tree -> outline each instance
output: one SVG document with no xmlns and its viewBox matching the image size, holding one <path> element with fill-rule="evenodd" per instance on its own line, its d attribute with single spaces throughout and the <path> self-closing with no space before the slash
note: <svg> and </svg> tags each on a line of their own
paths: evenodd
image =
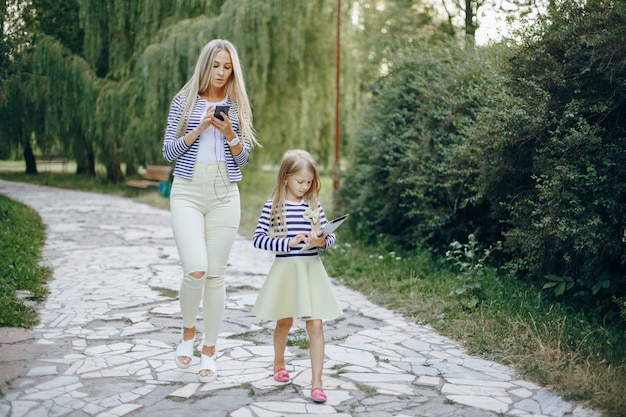
<svg viewBox="0 0 626 417">
<path fill-rule="evenodd" d="M 79 164 L 88 161 L 84 172 L 91 172 L 95 163 L 104 164 L 110 181 L 122 181 L 123 164 L 131 175 L 138 166 L 162 161 L 161 146 L 165 121 L 171 98 L 190 76 L 201 47 L 212 38 L 219 37 L 232 40 L 239 49 L 255 114 L 255 124 L 262 142 L 270 153 L 256 152 L 252 163 L 276 162 L 286 148 L 303 147 L 315 154 L 323 167 L 331 161 L 334 124 L 335 68 L 335 36 L 327 36 L 335 32 L 336 0 L 324 0 L 316 2 L 277 0 L 270 1 L 252 0 L 212 1 L 201 0 L 153 1 L 142 0 L 104 1 L 77 0 L 80 21 L 76 27 L 75 15 L 62 6 L 71 4 L 73 0 L 64 0 L 54 12 L 69 14 L 62 18 L 39 10 L 38 36 L 35 41 L 33 58 L 53 60 L 53 65 L 46 66 L 43 62 L 26 60 L 20 71 L 24 74 L 34 70 L 41 83 L 51 89 L 58 83 L 66 88 L 67 100 L 47 100 L 41 104 L 44 108 L 43 131 L 35 134 L 36 143 L 58 146 L 70 152 Z M 342 92 L 347 98 L 354 94 L 358 80 L 352 59 L 344 59 Z M 71 35 L 80 28 L 84 29 L 83 45 L 79 52 Z M 75 70 L 83 67 L 84 75 L 75 87 L 64 81 L 78 79 Z M 343 101 L 348 107 L 358 106 L 358 101 L 353 98 Z M 48 5 L 48 0 L 36 0 L 33 4 L 41 8 Z M 342 39 L 350 40 L 350 29 L 346 27 Z M 78 107 L 65 104 L 75 103 L 78 98 L 84 100 Z M 353 112 L 348 112 L 343 119 L 347 125 Z M 347 6 L 341 12 L 348 16 L 350 10 Z M 73 134 L 68 135 L 68 126 L 73 126 Z M 18 90 L 22 78 L 16 76 Z M 29 68 L 27 62 L 38 67 Z"/>
<path fill-rule="evenodd" d="M 447 37 L 447 33 L 441 31 L 436 15 L 436 11 L 430 3 L 425 1 L 405 0 L 397 0 L 375 1 L 362 0 L 355 3 L 353 15 L 355 16 L 357 34 L 353 48 L 358 57 L 359 69 L 359 75 L 362 81 L 361 85 L 362 91 L 367 92 L 371 83 L 381 75 L 389 71 L 396 61 L 404 56 L 403 48 L 412 49 L 417 43 L 427 43 Z"/>
<path fill-rule="evenodd" d="M 445 12 L 447 19 L 447 25 L 449 33 L 454 36 L 457 32 L 456 27 L 459 26 L 462 28 L 463 37 L 470 46 L 474 46 L 476 32 L 481 25 L 486 10 L 495 11 L 500 15 L 500 19 L 507 21 L 509 25 L 515 22 L 522 21 L 522 26 L 527 27 L 529 23 L 528 18 L 532 17 L 533 19 L 544 14 L 547 6 L 553 2 L 553 0 L 441 0 L 441 5 Z M 457 23 L 460 20 L 461 24 Z"/>
<path fill-rule="evenodd" d="M 15 112 L 22 107 L 23 97 L 19 94 L 13 97 L 15 85 L 19 83 L 19 77 L 14 76 L 22 66 L 21 56 L 28 54 L 31 37 L 29 30 L 32 24 L 30 4 L 26 1 L 12 0 L 2 0 L 0 4 L 0 125 L 0 157 L 5 158 L 14 157 L 16 149 L 20 149 L 25 160 L 27 173 L 37 173 L 34 155 L 31 146 L 31 139 L 26 133 L 26 129 L 21 124 L 20 114 Z"/>
<path fill-rule="evenodd" d="M 69 50 L 72 54 L 81 55 L 83 44 L 83 39 L 84 31 L 80 26 L 78 13 L 79 11 L 77 0 L 31 0 L 33 9 L 35 10 L 35 17 L 36 31 L 52 37 L 56 39 Z"/>
<path fill-rule="evenodd" d="M 623 1 L 589 0 L 584 2 L 560 2 L 550 9 L 548 18 L 529 33 L 522 44 L 509 50 L 502 59 L 507 76 L 500 85 L 501 94 L 493 94 L 493 100 L 480 114 L 472 138 L 476 152 L 475 160 L 490 161 L 481 165 L 479 191 L 506 215 L 506 246 L 511 258 L 510 267 L 542 285 L 554 286 L 558 294 L 568 293 L 570 300 L 588 309 L 592 299 L 610 309 L 612 296 L 626 296 L 624 231 L 626 227 L 623 205 L 626 200 L 626 175 L 623 168 L 626 163 L 626 97 L 623 86 L 626 82 L 626 49 L 622 40 L 626 37 L 626 7 Z"/>
<path fill-rule="evenodd" d="M 474 122 L 478 111 L 488 98 L 485 86 L 496 72 L 486 54 L 460 48 L 453 39 L 435 44 L 413 44 L 413 49 L 405 48 L 403 57 L 396 60 L 389 73 L 379 79 L 372 87 L 372 97 L 363 113 L 364 117 L 355 140 L 351 161 L 341 189 L 341 205 L 352 214 L 357 234 L 368 241 L 375 241 L 381 236 L 407 249 L 427 246 L 438 250 L 446 248 L 451 241 L 463 239 L 491 222 L 484 215 L 483 200 L 474 200 L 467 185 L 474 176 L 473 167 L 460 157 L 467 141 L 468 129 Z"/>
</svg>

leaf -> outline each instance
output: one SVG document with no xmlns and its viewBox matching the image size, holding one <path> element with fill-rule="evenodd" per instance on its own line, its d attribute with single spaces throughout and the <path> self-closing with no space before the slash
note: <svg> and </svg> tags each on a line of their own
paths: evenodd
<svg viewBox="0 0 626 417">
<path fill-rule="evenodd" d="M 602 285 L 601 281 L 599 281 L 595 283 L 592 288 L 592 294 L 595 295 L 597 294 L 600 289 Z"/>
<path fill-rule="evenodd" d="M 565 291 L 566 287 L 566 283 L 564 282 L 558 284 L 554 291 L 555 295 L 560 296 L 561 294 L 562 296 Z"/>
</svg>

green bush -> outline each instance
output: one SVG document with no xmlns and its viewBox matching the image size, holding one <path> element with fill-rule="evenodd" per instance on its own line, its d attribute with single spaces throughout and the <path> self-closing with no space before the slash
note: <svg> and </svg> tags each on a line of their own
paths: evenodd
<svg viewBox="0 0 626 417">
<path fill-rule="evenodd" d="M 504 238 L 510 257 L 509 265 L 514 272 L 526 274 L 539 284 L 553 290 L 556 295 L 566 294 L 570 301 L 588 310 L 610 310 L 617 314 L 613 297 L 624 297 L 626 293 L 625 237 L 626 219 L 623 207 L 626 200 L 626 64 L 626 8 L 623 2 L 594 0 L 585 2 L 563 2 L 551 11 L 550 19 L 527 37 L 527 41 L 503 54 L 504 72 L 508 75 L 489 105 L 482 109 L 470 138 L 470 149 L 481 173 L 476 183 L 476 193 L 490 200 L 489 206 L 498 210 L 494 215 L 506 224 Z"/>
<path fill-rule="evenodd" d="M 467 185 L 474 176 L 474 169 L 459 157 L 467 140 L 467 127 L 473 124 L 476 113 L 486 99 L 484 85 L 495 75 L 489 56 L 477 51 L 465 51 L 449 44 L 412 45 L 404 50 L 387 75 L 380 78 L 372 88 L 373 94 L 352 150 L 350 165 L 345 174 L 339 203 L 352 213 L 351 225 L 355 226 L 357 235 L 371 242 L 383 235 L 407 249 L 415 248 L 426 243 L 444 252 L 451 241 L 460 239 L 484 229 L 491 230 L 494 225 L 488 218 L 489 211 L 484 206 L 484 201 L 475 199 Z M 497 238 L 497 233 L 491 233 L 489 239 Z"/>
<path fill-rule="evenodd" d="M 618 301 L 626 297 L 626 216 L 623 208 L 626 201 L 626 50 L 626 4 L 609 0 L 592 0 L 584 2 L 555 2 L 546 20 L 533 32 L 528 28 L 522 43 L 465 51 L 451 44 L 404 47 L 388 73 L 376 82 L 344 177 L 340 205 L 353 214 L 352 222 L 356 237 L 370 243 L 385 240 L 404 249 L 427 247 L 442 254 L 451 242 L 474 235 L 480 244 L 489 247 L 502 239 L 504 249 L 491 259 L 506 262 L 511 271 L 558 296 L 566 296 L 569 304 L 610 320 L 619 318 Z"/>
</svg>

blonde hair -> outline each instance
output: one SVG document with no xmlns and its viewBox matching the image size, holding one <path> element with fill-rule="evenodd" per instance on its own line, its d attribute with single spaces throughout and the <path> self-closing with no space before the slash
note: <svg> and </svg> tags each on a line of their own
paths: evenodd
<svg viewBox="0 0 626 417">
<path fill-rule="evenodd" d="M 321 183 L 316 162 L 312 155 L 306 151 L 297 149 L 287 151 L 283 156 L 274 188 L 271 195 L 272 203 L 269 219 L 269 235 L 275 237 L 285 237 L 288 233 L 286 222 L 285 207 L 286 193 L 286 181 L 290 175 L 294 175 L 305 170 L 310 172 L 313 176 L 312 184 L 308 191 L 304 194 L 304 200 L 312 210 L 318 209 L 319 195 L 321 188 Z M 319 233 L 320 229 L 320 217 L 315 221 L 311 218 L 311 225 L 314 232 Z"/>
<path fill-rule="evenodd" d="M 195 106 L 198 94 L 207 90 L 210 86 L 212 70 L 215 57 L 222 50 L 229 53 L 232 63 L 233 72 L 227 81 L 225 86 L 226 96 L 230 98 L 232 104 L 236 110 L 239 120 L 240 138 L 252 148 L 255 145 L 259 145 L 253 125 L 253 118 L 248 96 L 246 91 L 242 68 L 236 49 L 231 42 L 221 39 L 214 39 L 204 46 L 198 58 L 193 75 L 175 96 L 184 98 L 185 103 L 181 113 L 177 134 L 181 137 L 186 131 L 192 110 Z"/>
</svg>

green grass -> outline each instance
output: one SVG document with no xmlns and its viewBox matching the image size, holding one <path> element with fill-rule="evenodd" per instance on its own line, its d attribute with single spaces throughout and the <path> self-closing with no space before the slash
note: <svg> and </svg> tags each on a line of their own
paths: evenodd
<svg viewBox="0 0 626 417">
<path fill-rule="evenodd" d="M 50 274 L 50 270 L 39 265 L 40 253 L 45 241 L 45 230 L 39 215 L 29 207 L 0 195 L 0 326 L 7 327 L 21 327 L 30 328 L 39 322 L 36 310 L 30 305 L 29 301 L 40 301 L 48 294 L 44 285 Z"/>
<path fill-rule="evenodd" d="M 626 341 L 623 321 L 617 324 L 593 323 L 552 300 L 541 291 L 524 284 L 498 271 L 485 267 L 475 271 L 481 276 L 469 276 L 454 263 L 426 252 L 403 253 L 384 246 L 366 246 L 350 238 L 349 225 L 339 233 L 337 246 L 323 255 L 324 262 L 331 276 L 337 277 L 346 285 L 361 292 L 373 302 L 395 311 L 415 322 L 429 324 L 442 334 L 461 342 L 471 353 L 515 367 L 523 377 L 551 388 L 568 400 L 581 401 L 609 416 L 623 416 L 626 409 L 626 366 L 624 362 Z M 168 209 L 168 200 L 154 191 L 136 194 L 123 185 L 112 185 L 93 179 L 53 173 L 27 177 L 22 174 L 3 172 L 0 162 L 0 178 L 129 196 L 140 202 Z M 251 237 L 263 204 L 271 192 L 275 178 L 275 171 L 247 169 L 240 185 L 242 208 L 241 235 Z M 37 244 L 30 238 L 30 250 L 13 256 L 23 262 L 31 262 L 22 267 L 42 275 L 43 279 L 31 289 L 40 298 L 45 293 L 36 291 L 37 286 L 42 287 L 47 272 L 36 265 L 42 240 Z M 331 177 L 324 175 L 321 200 L 329 216 L 333 216 Z M 9 225 L 26 229 L 28 222 L 11 220 Z M 10 232 L 32 237 L 36 232 L 30 229 Z M 0 250 L 0 259 L 7 259 L 4 253 L 16 244 L 7 244 Z M 19 325 L 27 327 L 33 324 L 33 316 Z M 43 234 L 43 226 L 35 221 L 33 228 Z M 20 208 L 36 218 L 36 214 L 25 208 Z"/>
<path fill-rule="evenodd" d="M 469 291 L 458 291 L 468 283 L 467 271 L 460 270 L 456 264 L 441 257 L 435 257 L 426 252 L 401 253 L 382 246 L 376 247 L 362 245 L 354 241 L 340 242 L 324 255 L 324 262 L 331 276 L 339 277 L 344 284 L 362 293 L 375 303 L 395 311 L 415 322 L 429 324 L 440 333 L 463 343 L 470 353 L 514 367 L 525 378 L 551 388 L 568 400 L 585 402 L 588 406 L 604 412 L 606 416 L 623 416 L 626 409 L 626 337 L 624 321 L 611 324 L 590 322 L 583 314 L 574 312 L 553 300 L 543 292 L 491 268 L 485 267 L 476 269 L 480 286 Z M 471 298 L 477 298 L 477 303 L 466 303 Z"/>
</svg>

